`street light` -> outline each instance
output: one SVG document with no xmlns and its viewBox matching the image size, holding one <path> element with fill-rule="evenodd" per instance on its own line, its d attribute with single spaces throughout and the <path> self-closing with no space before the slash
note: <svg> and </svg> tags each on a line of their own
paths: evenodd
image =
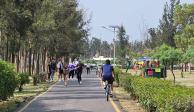
<svg viewBox="0 0 194 112">
<path fill-rule="evenodd" d="M 114 33 L 114 38 L 113 39 L 114 45 L 113 43 L 114 51 L 113 50 L 114 53 L 113 61 L 114 63 L 114 67 L 115 65 L 115 64 L 116 51 L 115 48 L 116 50 L 116 45 L 115 41 L 116 37 L 116 28 L 119 28 L 119 26 L 115 26 L 117 25 L 113 26 L 109 26 L 109 28 L 108 28 L 104 26 L 101 27 L 103 28 L 110 31 Z M 112 29 L 114 30 L 111 30 Z"/>
</svg>

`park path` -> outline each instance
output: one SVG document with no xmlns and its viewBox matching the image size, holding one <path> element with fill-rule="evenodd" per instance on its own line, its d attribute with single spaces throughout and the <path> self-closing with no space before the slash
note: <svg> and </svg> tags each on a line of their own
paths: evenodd
<svg viewBox="0 0 194 112">
<path fill-rule="evenodd" d="M 40 96 L 29 105 L 23 112 L 115 112 L 110 102 L 107 102 L 105 96 L 103 87 L 101 85 L 99 78 L 96 77 L 94 72 L 87 76 L 84 72 L 83 74 L 83 78 L 82 85 L 78 85 L 77 81 L 76 79 L 72 80 L 69 80 L 69 84 L 66 88 L 64 85 L 64 82 L 62 81 L 59 82 L 54 85 L 49 91 L 44 94 Z"/>
</svg>

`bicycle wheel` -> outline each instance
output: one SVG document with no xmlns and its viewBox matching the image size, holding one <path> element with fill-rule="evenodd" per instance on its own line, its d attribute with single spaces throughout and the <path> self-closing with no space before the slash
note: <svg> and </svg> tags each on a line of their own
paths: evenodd
<svg viewBox="0 0 194 112">
<path fill-rule="evenodd" d="M 110 87 L 111 86 L 107 85 L 106 90 L 106 98 L 108 102 L 109 100 L 109 95 Z"/>
</svg>

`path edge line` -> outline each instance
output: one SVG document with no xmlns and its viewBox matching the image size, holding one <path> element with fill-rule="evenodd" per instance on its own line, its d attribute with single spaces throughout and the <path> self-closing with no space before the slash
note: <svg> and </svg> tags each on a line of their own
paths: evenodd
<svg viewBox="0 0 194 112">
<path fill-rule="evenodd" d="M 16 112 L 22 112 L 32 103 L 41 96 L 45 94 L 52 89 L 54 85 L 56 85 L 57 82 L 55 83 L 51 86 L 44 92 L 40 94 L 33 99 L 29 102 L 22 108 L 18 111 Z"/>
<path fill-rule="evenodd" d="M 116 112 L 121 112 L 121 111 L 118 106 L 117 104 L 116 106 L 116 104 L 110 96 L 109 100 L 111 104 L 115 111 Z M 102 79 L 100 78 L 99 78 L 101 86 L 103 87 Z"/>
</svg>

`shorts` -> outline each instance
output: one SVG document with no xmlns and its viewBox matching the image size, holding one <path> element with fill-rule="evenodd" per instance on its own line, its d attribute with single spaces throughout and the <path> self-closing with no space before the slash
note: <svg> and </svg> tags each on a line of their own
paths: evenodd
<svg viewBox="0 0 194 112">
<path fill-rule="evenodd" d="M 63 74 L 64 73 L 63 70 L 59 70 L 59 74 Z"/>
<path fill-rule="evenodd" d="M 108 81 L 108 84 L 113 84 L 114 80 L 115 79 L 111 76 L 113 75 L 109 76 L 103 75 L 103 78 L 102 78 L 104 82 L 107 81 Z"/>
</svg>

